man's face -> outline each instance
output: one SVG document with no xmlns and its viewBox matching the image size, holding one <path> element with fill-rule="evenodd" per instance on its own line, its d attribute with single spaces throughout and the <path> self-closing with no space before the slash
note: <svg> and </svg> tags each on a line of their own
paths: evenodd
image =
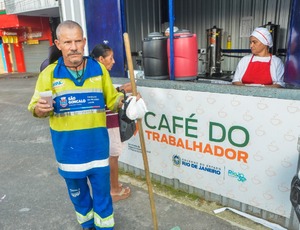
<svg viewBox="0 0 300 230">
<path fill-rule="evenodd" d="M 86 43 L 86 38 L 83 38 L 82 31 L 78 28 L 63 28 L 58 39 L 54 41 L 58 49 L 62 51 L 64 62 L 66 66 L 76 66 L 80 64 L 82 62 L 84 53 L 84 47 Z"/>
</svg>

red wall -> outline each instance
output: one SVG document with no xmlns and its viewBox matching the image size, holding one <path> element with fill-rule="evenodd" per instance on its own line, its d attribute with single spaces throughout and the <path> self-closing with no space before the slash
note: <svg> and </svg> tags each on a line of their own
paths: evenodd
<svg viewBox="0 0 300 230">
<path fill-rule="evenodd" d="M 17 34 L 18 38 L 18 43 L 13 44 L 14 54 L 15 52 L 15 61 L 17 65 L 17 72 L 26 72 L 26 68 L 25 64 L 24 55 L 22 47 L 22 43 L 30 39 L 23 34 L 27 35 L 31 33 L 41 33 L 41 37 L 32 37 L 32 39 L 37 40 L 49 40 L 49 46 L 53 45 L 51 30 L 49 22 L 49 18 L 45 17 L 22 16 L 12 15 L 0 15 L 0 36 L 5 35 L 5 32 L 12 32 Z M 8 45 L 4 44 L 3 48 L 4 48 L 5 57 L 7 65 L 8 72 L 12 72 L 12 64 L 9 56 L 9 52 Z"/>
</svg>

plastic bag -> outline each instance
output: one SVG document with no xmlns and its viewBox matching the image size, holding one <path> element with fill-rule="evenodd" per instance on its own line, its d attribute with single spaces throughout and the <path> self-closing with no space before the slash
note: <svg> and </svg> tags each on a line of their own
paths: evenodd
<svg viewBox="0 0 300 230">
<path fill-rule="evenodd" d="M 146 112 L 148 111 L 145 104 L 144 100 L 141 97 L 138 101 L 136 97 L 137 96 L 131 96 L 127 98 L 126 103 L 129 103 L 128 108 L 127 106 L 126 114 L 129 119 L 134 120 L 143 118 Z"/>
<path fill-rule="evenodd" d="M 136 125 L 135 120 L 133 120 L 127 117 L 126 112 L 127 109 L 129 104 L 129 101 L 127 101 L 126 95 L 124 91 L 122 89 L 121 93 L 122 91 L 124 95 L 124 103 L 121 109 L 120 108 L 118 113 L 119 115 L 119 122 L 120 128 L 119 126 L 121 141 L 122 142 L 129 140 L 133 135 L 136 130 Z"/>
</svg>

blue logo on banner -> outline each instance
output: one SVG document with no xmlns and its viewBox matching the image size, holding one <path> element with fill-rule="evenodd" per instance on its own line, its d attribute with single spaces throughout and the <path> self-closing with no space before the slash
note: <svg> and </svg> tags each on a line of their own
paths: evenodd
<svg viewBox="0 0 300 230">
<path fill-rule="evenodd" d="M 180 166 L 181 162 L 181 158 L 177 155 L 173 155 L 172 160 L 173 158 L 173 164 L 178 167 Z"/>
<path fill-rule="evenodd" d="M 241 182 L 245 182 L 247 180 L 243 173 L 236 172 L 232 170 L 228 170 L 228 176 L 232 177 L 237 178 L 237 180 Z"/>
</svg>

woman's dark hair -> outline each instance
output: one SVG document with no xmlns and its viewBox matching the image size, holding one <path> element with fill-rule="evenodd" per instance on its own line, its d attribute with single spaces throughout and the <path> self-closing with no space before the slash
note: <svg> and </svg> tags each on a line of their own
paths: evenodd
<svg viewBox="0 0 300 230">
<path fill-rule="evenodd" d="M 61 49 L 60 51 L 55 44 L 51 46 L 50 46 L 48 50 L 48 58 L 43 61 L 40 67 L 40 73 L 43 70 L 49 65 L 53 63 L 57 60 L 58 60 L 62 55 Z"/>
<path fill-rule="evenodd" d="M 108 45 L 104 44 L 99 44 L 95 46 L 90 54 L 91 57 L 95 59 L 100 57 L 101 55 L 104 58 L 108 56 L 108 51 L 112 51 L 112 47 L 111 49 Z"/>
<path fill-rule="evenodd" d="M 56 45 L 51 45 L 53 46 L 49 47 L 49 58 L 48 56 L 49 60 L 50 64 L 51 64 L 57 60 L 62 56 L 62 54 L 61 50 L 58 49 Z"/>
</svg>

